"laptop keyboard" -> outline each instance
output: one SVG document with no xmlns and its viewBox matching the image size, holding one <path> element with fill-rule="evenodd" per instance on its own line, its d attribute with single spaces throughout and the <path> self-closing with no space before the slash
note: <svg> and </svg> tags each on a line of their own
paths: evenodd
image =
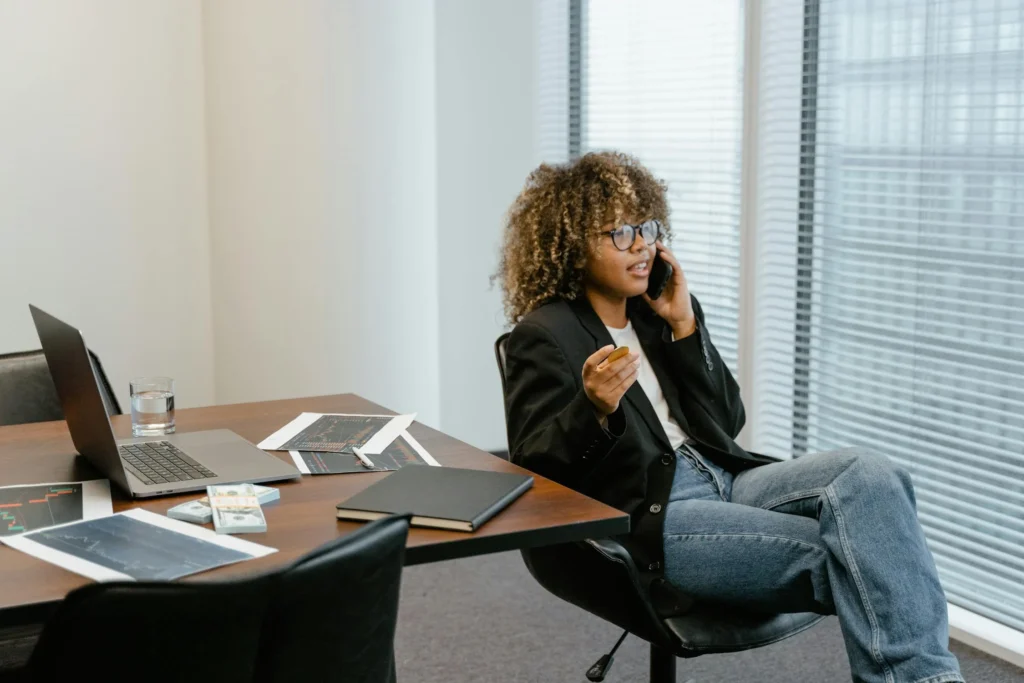
<svg viewBox="0 0 1024 683">
<path fill-rule="evenodd" d="M 157 441 L 123 445 L 119 446 L 119 451 L 126 468 L 147 485 L 187 481 L 218 477 L 215 473 L 204 467 L 167 441 Z"/>
</svg>

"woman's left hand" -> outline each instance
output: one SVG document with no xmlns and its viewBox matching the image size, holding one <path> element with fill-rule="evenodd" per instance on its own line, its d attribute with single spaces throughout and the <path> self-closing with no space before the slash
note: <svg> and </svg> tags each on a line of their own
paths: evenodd
<svg viewBox="0 0 1024 683">
<path fill-rule="evenodd" d="M 687 282 L 681 266 L 670 250 L 660 242 L 656 242 L 657 256 L 664 259 L 672 267 L 673 271 L 663 292 L 657 299 L 650 299 L 646 293 L 643 296 L 653 310 L 671 326 L 674 338 L 678 339 L 688 336 L 696 330 L 696 321 Z"/>
</svg>

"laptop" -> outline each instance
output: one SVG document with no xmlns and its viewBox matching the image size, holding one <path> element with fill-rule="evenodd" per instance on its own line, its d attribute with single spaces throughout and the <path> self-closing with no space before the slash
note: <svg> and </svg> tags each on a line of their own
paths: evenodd
<svg viewBox="0 0 1024 683">
<path fill-rule="evenodd" d="M 248 482 L 255 483 L 297 478 L 301 475 L 295 467 L 263 451 L 230 430 L 211 430 L 142 438 L 116 439 L 103 401 L 98 379 L 94 371 L 84 338 L 79 330 L 31 305 L 30 309 L 67 422 L 73 442 L 78 452 L 127 493 L 136 498 L 204 491 L 207 485 Z"/>
</svg>

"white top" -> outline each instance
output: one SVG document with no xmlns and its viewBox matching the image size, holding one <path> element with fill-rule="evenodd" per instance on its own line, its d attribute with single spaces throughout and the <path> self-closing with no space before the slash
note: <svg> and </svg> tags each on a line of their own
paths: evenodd
<svg viewBox="0 0 1024 683">
<path fill-rule="evenodd" d="M 660 384 L 633 328 L 631 322 L 627 321 L 626 328 L 618 329 L 606 326 L 616 346 L 628 346 L 630 350 L 637 352 L 640 356 L 640 366 L 637 380 L 650 402 L 665 432 L 674 451 L 689 439 L 680 426 L 671 415 Z"/>
</svg>

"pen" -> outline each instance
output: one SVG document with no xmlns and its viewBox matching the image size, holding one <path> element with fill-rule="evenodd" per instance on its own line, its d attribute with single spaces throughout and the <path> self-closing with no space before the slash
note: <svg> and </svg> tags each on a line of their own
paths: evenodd
<svg viewBox="0 0 1024 683">
<path fill-rule="evenodd" d="M 372 462 L 366 455 L 362 453 L 361 449 L 357 447 L 353 447 L 353 452 L 364 466 L 371 469 L 375 467 L 375 466 Z"/>
</svg>

